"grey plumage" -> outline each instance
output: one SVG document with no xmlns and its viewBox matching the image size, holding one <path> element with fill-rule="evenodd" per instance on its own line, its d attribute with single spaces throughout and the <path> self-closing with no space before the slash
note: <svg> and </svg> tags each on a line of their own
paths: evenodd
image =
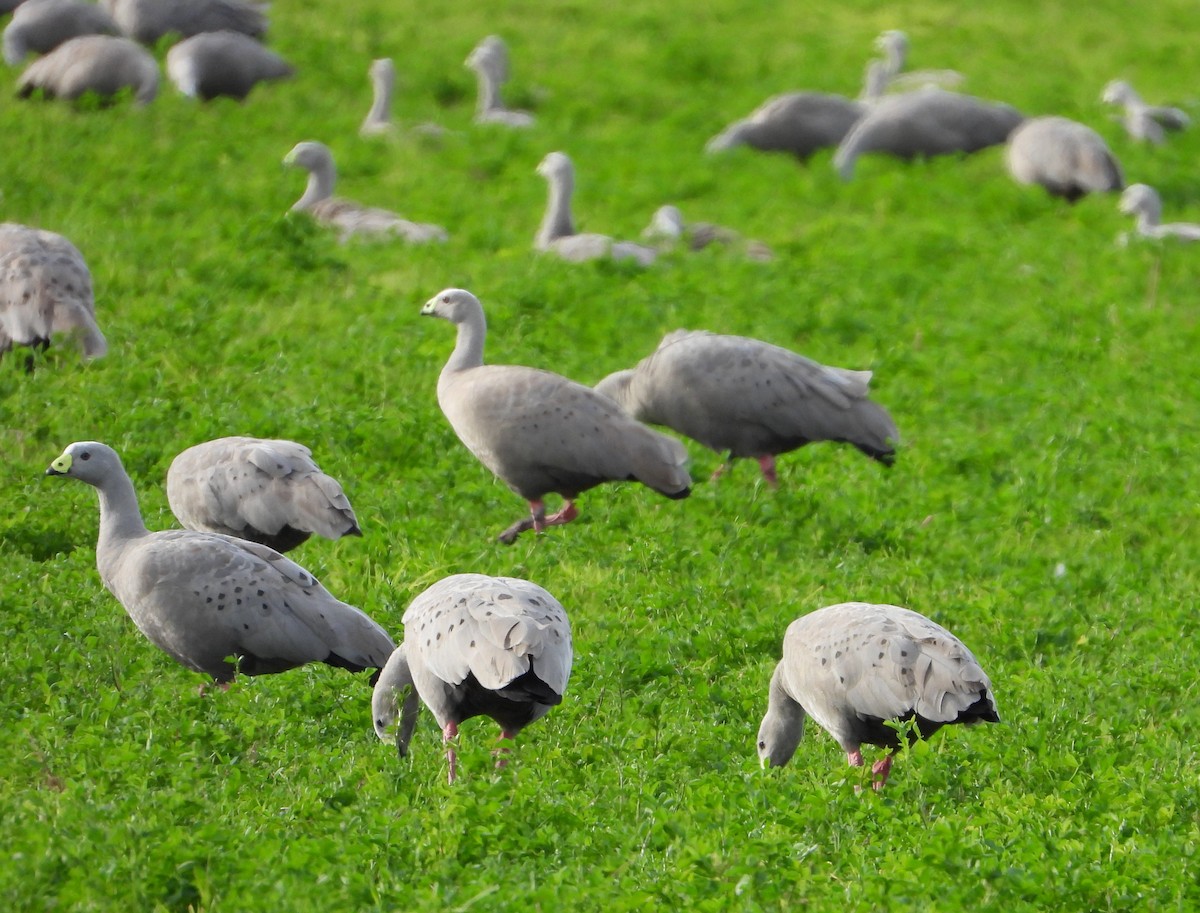
<svg viewBox="0 0 1200 913">
<path fill-rule="evenodd" d="M 745 145 L 763 151 L 788 153 L 803 161 L 820 149 L 837 146 L 868 108 L 863 103 L 832 94 L 813 92 L 794 92 L 773 97 L 765 102 L 747 117 L 731 124 L 706 144 L 705 151 L 710 154 Z"/>
<path fill-rule="evenodd" d="M 882 152 L 902 159 L 958 153 L 969 153 L 1005 142 L 1009 134 L 1022 120 L 1022 115 L 1008 105 L 986 102 L 976 98 L 935 88 L 924 89 L 883 98 L 858 121 L 841 142 L 834 158 L 834 165 L 843 179 L 851 179 L 858 158 L 865 153 Z"/>
<path fill-rule="evenodd" d="M 148 531 L 143 523 L 133 486 L 115 451 L 100 442 L 77 442 L 68 446 L 45 473 L 79 479 L 97 489 L 100 501 L 100 526 L 97 544 L 97 566 L 102 580 L 147 639 L 187 668 L 210 675 L 217 683 L 229 683 L 238 671 L 248 675 L 277 673 L 314 661 L 353 671 L 381 668 L 396 646 L 386 631 L 360 610 L 336 599 L 306 570 L 267 546 L 232 537 L 188 530 Z"/>
<path fill-rule="evenodd" d="M 739 233 L 726 227 L 706 222 L 686 222 L 679 208 L 669 203 L 656 210 L 649 225 L 642 231 L 642 237 L 656 244 L 663 249 L 671 249 L 681 242 L 690 250 L 699 251 L 713 245 L 727 247 L 738 246 L 749 259 L 764 262 L 773 259 L 773 254 L 768 246 L 759 241 L 743 239 Z"/>
<path fill-rule="evenodd" d="M 900 30 L 888 30 L 878 35 L 874 46 L 885 55 L 882 61 L 885 86 L 904 91 L 931 86 L 943 88 L 951 88 L 960 84 L 965 80 L 961 73 L 951 70 L 923 70 L 904 72 L 910 44 L 906 33 Z"/>
<path fill-rule="evenodd" d="M 53 333 L 79 331 L 85 357 L 92 359 L 103 356 L 107 350 L 107 343 L 95 320 L 94 294 L 90 272 L 81 253 L 69 240 L 59 234 L 12 223 L 1 223 L 0 228 L 0 358 L 16 344 L 42 350 L 48 347 Z M 32 370 L 32 355 L 26 366 Z"/>
<path fill-rule="evenodd" d="M 1074 202 L 1091 192 L 1103 192 L 1123 189 L 1124 183 L 1120 165 L 1102 138 L 1091 128 L 1063 117 L 1049 116 L 1032 118 L 1012 132 L 1006 152 L 1006 163 L 1013 178 L 1020 183 L 1041 185 L 1049 193 Z"/>
<path fill-rule="evenodd" d="M 1190 124 L 1190 118 L 1184 111 L 1175 107 L 1147 105 L 1128 81 L 1114 80 L 1108 83 L 1102 93 L 1102 102 L 1123 108 L 1122 122 L 1129 136 L 1136 140 L 1159 144 L 1165 142 L 1165 131 L 1176 131 L 1184 129 Z"/>
<path fill-rule="evenodd" d="M 788 627 L 783 644 L 783 655 L 771 678 L 767 712 L 758 731 L 757 750 L 762 766 L 782 766 L 791 759 L 802 737 L 805 717 L 810 717 L 838 742 L 852 766 L 862 766 L 861 744 L 866 743 L 890 749 L 891 753 L 873 766 L 876 790 L 885 783 L 901 737 L 885 722 L 914 720 L 917 729 L 909 738 L 927 738 L 944 725 L 1000 721 L 990 680 L 969 649 L 948 630 L 914 611 L 896 606 L 852 602 L 825 607 L 799 618 Z"/>
<path fill-rule="evenodd" d="M 13 66 L 20 64 L 29 53 L 45 54 L 72 38 L 92 34 L 118 35 L 117 25 L 103 9 L 91 3 L 86 3 L 81 0 L 28 0 L 17 8 L 3 35 L 3 53 L 6 63 Z"/>
<path fill-rule="evenodd" d="M 101 4 L 111 15 L 126 36 L 141 43 L 152 45 L 165 35 L 173 33 L 185 38 L 204 32 L 228 30 L 239 32 L 261 40 L 268 26 L 263 6 L 236 0 L 100 0 Z"/>
<path fill-rule="evenodd" d="M 286 166 L 303 168 L 310 173 L 304 194 L 292 206 L 290 210 L 307 213 L 315 219 L 338 229 L 342 240 L 357 234 L 395 236 L 412 243 L 440 242 L 447 239 L 446 230 L 436 225 L 412 222 L 390 211 L 368 206 L 343 198 L 332 196 L 336 180 L 336 171 L 331 151 L 323 143 L 307 141 L 297 144 L 282 160 Z"/>
<path fill-rule="evenodd" d="M 393 61 L 389 58 L 380 58 L 373 60 L 368 72 L 373 92 L 372 106 L 360 127 L 360 134 L 366 136 L 388 133 L 394 129 L 391 114 L 392 100 L 395 82 L 395 69 Z"/>
<path fill-rule="evenodd" d="M 465 61 L 464 65 L 476 73 L 478 82 L 477 106 L 474 120 L 478 123 L 496 123 L 512 127 L 529 127 L 535 120 L 529 112 L 513 110 L 506 107 L 501 97 L 500 87 L 509 77 L 509 59 L 506 44 L 497 36 L 492 35 L 485 38 L 475 47 Z"/>
<path fill-rule="evenodd" d="M 348 535 L 362 535 L 357 520 L 340 482 L 320 470 L 307 447 L 291 441 L 228 436 L 192 446 L 176 456 L 167 472 L 167 492 L 171 510 L 182 525 L 189 529 L 224 534 L 258 542 L 284 553 L 306 541 L 314 533 L 332 540 Z"/>
<path fill-rule="evenodd" d="M 1140 183 L 1130 185 L 1125 189 L 1119 202 L 1119 209 L 1122 213 L 1135 216 L 1137 232 L 1141 236 L 1154 239 L 1171 237 L 1186 241 L 1200 241 L 1200 224 L 1192 223 L 1161 223 L 1162 200 L 1152 187 Z"/>
<path fill-rule="evenodd" d="M 573 657 L 570 625 L 563 606 L 546 590 L 524 579 L 458 573 L 436 582 L 413 600 L 403 616 L 404 642 L 390 658 L 376 685 L 372 703 L 374 728 L 379 738 L 388 742 L 394 737 L 401 757 L 406 754 L 419 708 L 417 697 L 429 707 L 447 743 L 452 743 L 462 722 L 476 716 L 488 716 L 501 725 L 501 738 L 509 739 L 561 702 L 570 676 Z M 452 744 L 448 751 L 450 782 L 456 779 L 456 760 Z M 392 730 L 398 718 L 401 725 L 394 736 Z"/>
<path fill-rule="evenodd" d="M 295 71 L 284 59 L 249 36 L 239 32 L 226 30 L 200 33 L 177 43 L 169 51 L 166 58 L 166 72 L 179 91 L 187 96 L 207 100 L 221 96 L 244 99 L 258 82 L 289 78 Z"/>
<path fill-rule="evenodd" d="M 828 367 L 783 348 L 756 339 L 680 329 L 665 336 L 655 351 L 633 369 L 617 372 L 603 379 L 595 389 L 615 400 L 638 420 L 666 426 L 732 459 L 749 457 L 758 460 L 766 480 L 775 485 L 774 457 L 815 441 L 848 442 L 870 457 L 891 466 L 899 433 L 887 411 L 867 398 L 871 372 Z"/>
<path fill-rule="evenodd" d="M 531 518 L 520 521 L 501 534 L 500 541 L 511 542 L 523 531 L 568 522 L 578 516 L 573 501 L 579 494 L 607 481 L 636 480 L 670 498 L 684 498 L 690 491 L 686 452 L 679 442 L 637 423 L 609 398 L 554 373 L 526 367 L 482 364 L 487 321 L 478 298 L 463 289 L 444 289 L 426 303 L 420 313 L 448 320 L 457 326 L 457 345 L 438 378 L 437 397 L 441 408 L 461 442 L 515 493 L 530 502 Z M 542 498 L 553 491 L 566 499 L 564 509 L 547 518 Z"/>
<path fill-rule="evenodd" d="M 569 157 L 560 151 L 546 154 L 536 171 L 548 181 L 548 199 L 547 208 L 534 242 L 535 250 L 552 253 L 568 261 L 577 262 L 610 258 L 614 260 L 631 259 L 643 266 L 650 266 L 657 257 L 657 251 L 652 248 L 629 241 L 616 241 L 607 235 L 576 232 L 571 207 L 574 184 L 574 167 Z"/>
<path fill-rule="evenodd" d="M 32 62 L 23 72 L 17 83 L 17 97 L 28 98 L 38 89 L 47 97 L 73 101 L 89 93 L 106 100 L 125 90 L 132 90 L 137 104 L 147 104 L 155 98 L 158 89 L 159 73 L 156 61 L 144 48 L 125 38 L 102 35 L 88 35 L 66 41 L 48 54 Z"/>
</svg>

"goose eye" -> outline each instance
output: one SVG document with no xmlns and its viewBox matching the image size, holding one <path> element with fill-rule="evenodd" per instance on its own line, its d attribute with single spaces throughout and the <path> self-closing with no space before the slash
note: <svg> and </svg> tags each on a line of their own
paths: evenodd
<svg viewBox="0 0 1200 913">
<path fill-rule="evenodd" d="M 86 461 L 90 459 L 90 451 L 84 451 L 80 457 L 81 460 Z"/>
<path fill-rule="evenodd" d="M 765 741 L 761 740 L 758 742 L 758 746 L 759 750 L 765 750 L 766 746 L 766 745 Z"/>
</svg>

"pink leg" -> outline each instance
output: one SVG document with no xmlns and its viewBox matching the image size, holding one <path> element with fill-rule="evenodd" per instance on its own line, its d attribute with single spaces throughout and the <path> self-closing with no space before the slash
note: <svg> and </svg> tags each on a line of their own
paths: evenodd
<svg viewBox="0 0 1200 913">
<path fill-rule="evenodd" d="M 202 683 L 198 689 L 198 694 L 202 697 L 207 695 L 209 688 L 214 686 L 223 692 L 227 692 L 232 687 L 232 682 L 215 682 L 211 683 Z"/>
<path fill-rule="evenodd" d="M 452 784 L 456 781 L 457 756 L 451 743 L 458 735 L 457 724 L 451 721 L 446 723 L 443 729 L 443 744 L 447 746 L 447 756 L 449 771 L 448 778 L 448 782 Z"/>
<path fill-rule="evenodd" d="M 855 749 L 846 753 L 847 755 L 849 765 L 853 767 L 862 767 L 864 763 L 860 748 Z"/>
<path fill-rule="evenodd" d="M 578 517 L 579 513 L 572 500 L 566 500 L 563 507 L 556 513 L 544 519 L 544 526 L 561 525 L 570 522 Z"/>
<path fill-rule="evenodd" d="M 873 784 L 873 788 L 876 792 L 882 790 L 887 781 L 893 761 L 893 755 L 889 753 L 886 757 L 876 762 L 872 767 L 872 772 L 875 778 Z"/>
<path fill-rule="evenodd" d="M 497 758 L 495 766 L 497 770 L 506 767 L 508 762 L 507 755 L 510 750 L 510 745 L 504 744 L 498 747 L 493 753 Z M 515 738 L 516 732 L 505 729 L 502 730 L 498 737 L 498 741 L 510 741 Z"/>
<path fill-rule="evenodd" d="M 540 501 L 529 501 L 531 515 L 516 522 L 498 536 L 498 540 L 505 544 L 512 544 L 520 534 L 531 529 L 540 532 L 545 528 L 546 523 L 544 502 Z"/>
<path fill-rule="evenodd" d="M 758 460 L 763 477 L 768 484 L 773 488 L 778 488 L 778 479 L 775 464 L 775 460 L 773 455 L 758 456 Z"/>
</svg>

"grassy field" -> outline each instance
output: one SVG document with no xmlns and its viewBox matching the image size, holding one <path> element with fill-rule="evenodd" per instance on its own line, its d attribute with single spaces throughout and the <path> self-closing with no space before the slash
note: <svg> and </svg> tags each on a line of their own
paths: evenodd
<svg viewBox="0 0 1200 913">
<path fill-rule="evenodd" d="M 1131 226 L 1108 195 L 1070 206 L 1008 179 L 1000 151 L 910 164 L 865 157 L 849 185 L 837 181 L 826 152 L 807 165 L 743 150 L 708 159 L 704 140 L 772 94 L 801 87 L 855 94 L 875 34 L 899 26 L 912 37 L 911 66 L 960 69 L 974 94 L 1088 122 L 1108 139 L 1130 178 L 1159 187 L 1168 219 L 1200 220 L 1200 128 L 1156 148 L 1133 146 L 1098 99 L 1106 80 L 1124 75 L 1148 98 L 1200 110 L 1194 67 L 1195 3 L 1020 3 L 841 4 L 516 2 L 483 6 L 275 0 L 271 43 L 299 68 L 296 80 L 256 90 L 247 104 L 192 105 L 167 85 L 152 106 L 83 110 L 11 100 L 16 71 L 0 72 L 0 217 L 66 233 L 90 260 L 109 356 L 86 366 L 71 347 L 54 347 L 31 376 L 16 357 L 0 362 L 0 634 L 3 638 L 0 907 L 19 911 L 645 910 L 1193 910 L 1200 906 L 1200 654 L 1193 639 L 1197 564 L 1198 249 L 1114 240 Z M 347 487 L 365 538 L 307 543 L 294 557 L 400 637 L 403 607 L 430 582 L 457 571 L 525 576 L 554 592 L 572 616 L 577 657 L 566 701 L 521 737 L 508 770 L 491 770 L 492 725 L 464 725 L 459 783 L 447 786 L 438 729 L 425 713 L 405 762 L 373 736 L 366 679 L 320 666 L 238 683 L 228 692 L 197 696 L 199 679 L 147 644 L 100 582 L 95 568 L 96 498 L 85 486 L 39 477 L 69 441 L 102 439 L 121 451 L 151 529 L 173 526 L 162 483 L 171 458 L 187 445 L 231 433 L 297 439 Z M 665 331 L 686 327 L 757 336 L 835 365 L 875 370 L 875 397 L 894 414 L 905 443 L 890 473 L 848 448 L 819 445 L 780 459 L 782 488 L 767 489 L 750 463 L 677 503 L 635 486 L 608 486 L 583 496 L 579 522 L 504 548 L 493 537 L 526 509 L 458 443 L 435 403 L 435 379 L 454 342 L 451 327 L 417 318 L 421 303 L 446 285 L 474 290 L 489 313 L 488 361 L 540 365 L 589 383 L 648 354 Z M 906 604 L 955 630 L 993 677 L 1003 725 L 945 732 L 901 756 L 885 792 L 860 794 L 836 744 L 813 726 L 789 767 L 761 772 L 752 746 L 786 624 L 818 606 L 853 599 Z M 779 256 L 765 265 L 721 251 L 674 255 L 650 270 L 560 263 L 530 250 L 546 194 L 536 163 L 553 148 L 575 158 L 580 228 L 632 237 L 663 202 L 770 243 Z M 303 138 L 328 142 L 340 166 L 339 193 L 448 227 L 445 246 L 348 243 L 284 214 L 304 185 L 279 159 Z M 507 100 L 539 118 L 526 133 L 471 125 L 475 85 L 461 61 L 490 32 L 508 38 L 514 65 Z M 398 121 L 446 125 L 449 136 L 360 139 L 371 57 L 396 59 Z M 719 457 L 691 444 L 694 478 L 706 480 Z"/>
</svg>

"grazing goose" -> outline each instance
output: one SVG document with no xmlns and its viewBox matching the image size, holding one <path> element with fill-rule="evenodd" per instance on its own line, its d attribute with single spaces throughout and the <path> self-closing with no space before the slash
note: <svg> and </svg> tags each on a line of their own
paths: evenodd
<svg viewBox="0 0 1200 913">
<path fill-rule="evenodd" d="M 221 96 L 227 96 L 240 100 L 244 99 L 258 82 L 289 78 L 295 71 L 281 56 L 266 48 L 255 39 L 240 32 L 225 30 L 197 34 L 174 45 L 166 56 L 166 68 L 169 78 L 184 95 L 206 101 Z"/>
<path fill-rule="evenodd" d="M 155 98 L 158 89 L 159 73 L 156 61 L 144 48 L 125 38 L 102 35 L 88 35 L 66 41 L 47 55 L 31 63 L 18 80 L 16 90 L 18 97 L 27 98 L 40 89 L 45 97 L 74 101 L 89 93 L 108 101 L 124 90 L 131 89 L 138 104 L 147 104 Z"/>
<path fill-rule="evenodd" d="M 1032 118 L 1013 131 L 1008 143 L 1006 161 L 1010 174 L 1019 183 L 1040 185 L 1053 195 L 1062 197 L 1073 203 L 1089 193 L 1119 190 L 1124 186 L 1120 165 L 1101 137 L 1089 127 L 1063 117 L 1050 116 Z"/>
<path fill-rule="evenodd" d="M 373 92 L 372 105 L 360 128 L 360 134 L 366 136 L 382 134 L 393 131 L 395 126 L 391 117 L 392 100 L 395 82 L 395 67 L 390 57 L 373 60 L 368 72 Z"/>
<path fill-rule="evenodd" d="M 686 223 L 679 208 L 673 205 L 664 205 L 655 212 L 649 225 L 642 233 L 643 238 L 654 242 L 664 249 L 671 248 L 681 241 L 685 242 L 687 249 L 694 251 L 702 250 L 714 244 L 725 246 L 740 245 L 749 259 L 764 262 L 773 259 L 774 255 L 768 246 L 758 241 L 744 241 L 736 231 L 712 223 L 702 222 Z"/>
<path fill-rule="evenodd" d="M 167 495 L 172 512 L 185 528 L 253 540 L 283 553 L 297 547 L 315 533 L 333 541 L 345 535 L 362 536 L 351 506 L 338 481 L 321 471 L 307 447 L 291 441 L 228 436 L 196 445 L 176 455 L 167 472 Z"/>
<path fill-rule="evenodd" d="M 731 124 L 707 142 L 705 152 L 711 154 L 743 145 L 762 151 L 788 153 L 803 162 L 820 149 L 837 146 L 867 109 L 864 104 L 838 95 L 814 92 L 793 92 L 770 98 L 748 116 Z"/>
<path fill-rule="evenodd" d="M 934 88 L 925 88 L 916 91 L 886 97 L 871 107 L 843 139 L 834 158 L 834 166 L 845 181 L 852 177 L 857 159 L 865 153 L 882 152 L 902 159 L 958 153 L 971 153 L 987 147 L 1004 143 L 1010 133 L 1022 120 L 1022 115 L 1008 105 L 986 102 L 973 97 Z"/>
<path fill-rule="evenodd" d="M 0 223 L 0 358 L 15 345 L 29 346 L 36 351 L 48 349 L 53 332 L 80 331 L 84 356 L 90 359 L 104 356 L 108 344 L 95 321 L 93 288 L 89 270 L 80 252 L 69 240 L 58 234 L 11 223 Z M 26 361 L 26 371 L 33 371 L 34 359 L 32 353 Z"/>
<path fill-rule="evenodd" d="M 249 676 L 276 673 L 317 661 L 354 672 L 381 668 L 395 648 L 390 636 L 362 611 L 336 599 L 306 570 L 267 546 L 228 536 L 187 530 L 148 531 L 144 525 L 132 483 L 115 451 L 100 442 L 75 442 L 51 463 L 45 474 L 76 478 L 99 490 L 100 524 L 96 561 L 102 581 L 149 640 L 185 667 L 208 675 L 224 686 L 239 672 Z"/>
<path fill-rule="evenodd" d="M 456 780 L 457 760 L 453 745 L 460 723 L 475 716 L 488 716 L 501 726 L 500 740 L 509 740 L 561 702 L 570 674 L 573 656 L 569 620 L 561 604 L 546 590 L 524 579 L 458 573 L 436 582 L 413 600 L 403 616 L 404 642 L 390 658 L 376 684 L 372 704 L 374 727 L 379 738 L 388 742 L 393 724 L 401 718 L 395 740 L 401 757 L 405 756 L 419 709 L 417 697 L 429 707 L 443 733 L 451 784 Z"/>
<path fill-rule="evenodd" d="M 1178 131 L 1186 128 L 1190 122 L 1189 116 L 1179 108 L 1147 105 L 1129 83 L 1123 80 L 1113 80 L 1106 85 L 1101 97 L 1103 102 L 1124 108 L 1122 121 L 1128 134 L 1133 139 L 1161 145 L 1165 139 L 1165 130 Z"/>
<path fill-rule="evenodd" d="M 19 65 L 29 53 L 42 54 L 48 53 L 67 40 L 84 35 L 101 34 L 116 35 L 119 31 L 115 22 L 101 7 L 78 0 L 27 0 L 15 12 L 3 35 L 3 53 L 6 63 L 12 66 Z"/>
<path fill-rule="evenodd" d="M 715 479 L 738 458 L 752 457 L 759 462 L 764 480 L 777 487 L 775 456 L 819 440 L 846 442 L 888 467 L 894 462 L 898 431 L 887 411 L 867 398 L 871 372 L 828 367 L 783 348 L 750 338 L 680 330 L 665 335 L 655 352 L 630 369 L 610 374 L 595 389 L 619 403 L 634 419 L 669 427 L 728 457 L 714 475 Z"/>
<path fill-rule="evenodd" d="M 1137 216 L 1136 226 L 1138 234 L 1144 237 L 1157 239 L 1171 237 L 1186 241 L 1200 241 L 1200 224 L 1192 223 L 1176 223 L 1160 224 L 1162 207 L 1159 195 L 1152 187 L 1141 183 L 1128 186 L 1123 193 L 1119 203 L 1119 209 L 1122 213 Z"/>
<path fill-rule="evenodd" d="M 563 259 L 574 262 L 611 258 L 615 260 L 632 259 L 642 266 L 652 265 L 658 253 L 652 248 L 626 241 L 615 241 L 609 236 L 593 233 L 576 234 L 571 211 L 571 201 L 574 185 L 574 169 L 570 158 L 562 152 L 551 152 L 546 155 L 537 167 L 537 172 L 548 181 L 549 193 L 547 209 L 534 242 L 535 249 L 555 254 Z"/>
<path fill-rule="evenodd" d="M 535 120 L 529 112 L 507 109 L 500 96 L 500 86 L 508 79 L 508 57 L 506 45 L 498 36 L 488 36 L 476 46 L 463 64 L 477 74 L 478 86 L 477 105 L 475 123 L 496 123 L 512 127 L 529 127 Z"/>
<path fill-rule="evenodd" d="M 801 739 L 806 715 L 810 717 L 839 743 L 852 767 L 862 767 L 861 744 L 866 743 L 889 749 L 890 753 L 871 767 L 876 791 L 885 785 L 901 738 L 886 722 L 915 720 L 916 730 L 908 739 L 928 738 L 944 725 L 1000 722 L 990 680 L 966 646 L 946 629 L 906 607 L 855 602 L 828 606 L 797 619 L 788 627 L 783 644 L 783 655 L 771 678 L 767 711 L 758 733 L 757 750 L 762 766 L 781 767 L 791 759 Z"/>
<path fill-rule="evenodd" d="M 900 30 L 889 30 L 880 34 L 875 41 L 875 47 L 884 54 L 883 66 L 886 77 L 885 84 L 901 91 L 932 86 L 949 89 L 965 82 L 963 75 L 953 70 L 924 70 L 903 72 L 907 60 L 909 41 L 906 33 Z"/>
<path fill-rule="evenodd" d="M 296 145 L 283 159 L 284 165 L 302 168 L 310 172 L 304 195 L 291 207 L 291 211 L 306 212 L 318 221 L 338 228 L 343 241 L 356 234 L 390 235 L 400 237 L 411 243 L 446 241 L 446 230 L 436 225 L 411 222 L 392 212 L 367 206 L 332 195 L 336 179 L 334 160 L 328 147 L 319 142 L 307 141 Z"/>
<path fill-rule="evenodd" d="M 260 40 L 266 33 L 267 24 L 264 7 L 239 0 L 101 0 L 101 4 L 112 16 L 121 30 L 127 37 L 144 44 L 152 45 L 165 35 L 175 33 L 184 38 L 204 32 L 228 30 L 236 31 Z"/>
<path fill-rule="evenodd" d="M 469 291 L 445 288 L 423 306 L 422 315 L 440 317 L 457 325 L 456 347 L 438 378 L 436 398 L 459 439 L 482 463 L 530 505 L 531 517 L 517 522 L 498 537 L 507 545 L 525 530 L 566 523 L 579 516 L 573 501 L 584 491 L 608 481 L 636 480 L 675 500 L 691 493 L 686 451 L 680 443 L 633 420 L 610 399 L 554 373 L 527 367 L 482 364 L 486 325 L 482 304 Z M 543 498 L 552 491 L 566 500 L 562 509 L 547 518 Z"/>
</svg>

